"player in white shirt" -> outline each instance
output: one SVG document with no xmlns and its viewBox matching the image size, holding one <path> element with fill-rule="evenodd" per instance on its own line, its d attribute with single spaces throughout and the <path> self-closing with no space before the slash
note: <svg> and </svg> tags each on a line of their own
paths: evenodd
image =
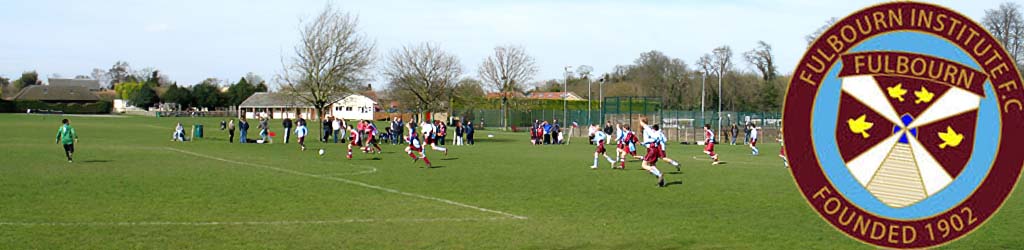
<svg viewBox="0 0 1024 250">
<path fill-rule="evenodd" d="M 756 126 L 752 126 L 751 129 L 751 134 L 750 138 L 749 145 L 752 150 L 752 154 L 755 156 L 759 155 L 759 151 L 756 146 L 756 144 L 758 140 L 758 133 L 761 129 L 760 128 Z"/>
<path fill-rule="evenodd" d="M 606 154 L 605 143 L 610 137 L 602 131 L 592 129 L 593 133 L 591 136 L 593 136 L 593 141 L 596 145 L 596 149 L 594 155 L 592 169 L 597 169 L 598 167 L 599 156 L 603 155 L 606 159 L 612 166 L 614 169 L 615 160 Z"/>
<path fill-rule="evenodd" d="M 449 153 L 445 147 L 437 146 L 436 139 L 436 133 L 437 135 L 436 127 L 431 123 L 425 121 L 420 124 L 422 134 L 427 145 L 431 146 L 432 150 L 443 152 L 445 157 Z"/>
</svg>

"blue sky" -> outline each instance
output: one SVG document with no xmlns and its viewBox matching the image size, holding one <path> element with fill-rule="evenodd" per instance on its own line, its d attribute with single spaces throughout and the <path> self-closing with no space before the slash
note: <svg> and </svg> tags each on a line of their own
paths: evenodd
<svg viewBox="0 0 1024 250">
<path fill-rule="evenodd" d="M 363 32 L 376 41 L 379 58 L 404 45 L 433 41 L 461 59 L 466 76 L 475 76 L 479 64 L 497 45 L 521 45 L 536 58 L 540 70 L 535 80 L 562 78 L 564 66 L 590 65 L 599 73 L 610 71 L 615 65 L 630 64 L 642 51 L 659 50 L 691 64 L 700 56 L 721 45 L 731 45 L 738 70 L 751 70 L 739 54 L 754 47 L 757 40 L 764 40 L 774 47 L 781 73 L 788 75 L 806 47 L 805 36 L 823 24 L 829 17 L 840 17 L 881 1 L 822 1 L 802 0 L 780 1 L 533 1 L 348 1 L 334 0 L 335 6 L 359 16 Z M 198 0 L 104 1 L 37 0 L 33 1 L 4 1 L 0 6 L 0 76 L 16 79 L 24 70 L 36 70 L 43 76 L 57 74 L 67 77 L 89 74 L 93 68 L 109 69 L 116 60 L 128 61 L 135 69 L 150 67 L 158 68 L 179 84 L 192 85 L 208 77 L 225 78 L 235 81 L 249 71 L 269 79 L 281 69 L 281 55 L 290 56 L 298 37 L 297 32 L 300 18 L 316 14 L 325 5 L 326 0 L 305 0 L 287 1 Z M 979 21 L 985 10 L 994 8 L 1004 1 L 934 1 Z M 375 87 L 384 81 L 378 76 Z"/>
</svg>

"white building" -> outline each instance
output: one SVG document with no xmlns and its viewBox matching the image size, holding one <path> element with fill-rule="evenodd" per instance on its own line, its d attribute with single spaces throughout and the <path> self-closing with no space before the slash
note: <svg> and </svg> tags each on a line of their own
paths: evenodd
<svg viewBox="0 0 1024 250">
<path fill-rule="evenodd" d="M 248 119 L 254 119 L 259 115 L 266 115 L 273 119 L 281 119 L 288 118 L 293 119 L 302 118 L 310 120 L 317 120 L 315 116 L 316 112 L 315 108 L 304 103 L 295 97 L 280 93 L 258 92 L 249 97 L 239 105 L 239 117 L 243 116 Z M 353 94 L 339 98 L 328 107 L 328 115 L 349 120 L 357 119 L 364 120 L 373 120 L 377 102 L 365 96 Z"/>
</svg>

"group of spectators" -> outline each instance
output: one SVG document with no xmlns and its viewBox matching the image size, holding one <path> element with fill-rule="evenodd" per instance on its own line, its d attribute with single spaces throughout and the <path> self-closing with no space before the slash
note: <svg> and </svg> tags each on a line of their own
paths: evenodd
<svg viewBox="0 0 1024 250">
<path fill-rule="evenodd" d="M 743 128 L 744 138 L 741 143 L 744 144 L 749 144 L 751 137 L 751 133 L 757 126 L 752 122 L 748 122 L 745 124 L 732 124 L 729 130 L 725 135 L 727 136 L 727 141 L 730 141 L 732 145 L 737 145 L 737 139 L 739 136 L 741 126 Z"/>
<path fill-rule="evenodd" d="M 554 119 L 552 122 L 536 120 L 530 130 L 531 139 L 531 143 L 535 145 L 565 144 L 565 136 L 557 119 Z"/>
<path fill-rule="evenodd" d="M 227 130 L 229 143 L 235 143 L 236 129 L 239 133 L 238 143 L 271 143 L 276 134 L 271 132 L 269 116 L 257 115 L 259 133 L 259 137 L 251 139 L 247 136 L 251 125 L 245 117 L 238 119 L 237 125 L 234 119 L 220 120 L 220 130 Z M 439 145 L 446 145 L 449 126 L 453 127 L 454 133 L 453 143 L 458 146 L 475 144 L 474 136 L 475 132 L 472 121 L 468 121 L 464 124 L 459 118 L 450 123 L 447 123 L 437 120 L 430 123 L 435 127 L 436 134 L 432 135 Z M 348 143 L 347 131 L 354 128 L 343 119 L 338 117 L 328 116 L 322 122 L 323 134 L 319 141 L 326 143 Z M 384 129 L 371 135 L 378 141 L 395 145 L 406 144 L 405 130 L 406 122 L 400 117 L 394 117 Z M 286 118 L 282 120 L 281 126 L 284 130 L 283 139 L 286 144 L 290 142 L 295 127 L 306 127 L 306 120 L 302 118 L 294 119 Z M 178 123 L 172 136 L 172 140 L 181 141 L 187 140 L 185 131 L 181 123 Z M 414 131 L 418 124 L 413 121 L 408 124 Z M 359 125 L 372 123 L 370 121 L 360 121 Z M 306 131 L 299 137 L 305 137 Z M 357 128 L 359 132 L 365 128 Z M 360 138 L 364 140 L 369 138 Z"/>
</svg>

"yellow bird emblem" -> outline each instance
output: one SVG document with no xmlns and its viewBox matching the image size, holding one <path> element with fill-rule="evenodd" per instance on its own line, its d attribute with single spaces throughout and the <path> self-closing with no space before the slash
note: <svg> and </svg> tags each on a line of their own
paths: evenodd
<svg viewBox="0 0 1024 250">
<path fill-rule="evenodd" d="M 945 133 L 939 132 L 938 134 L 939 138 L 944 142 L 939 145 L 939 149 L 943 149 L 948 146 L 953 147 L 957 147 L 961 143 L 964 138 L 964 135 L 956 132 L 951 126 L 947 126 L 947 130 Z"/>
<path fill-rule="evenodd" d="M 917 98 L 914 103 L 917 104 L 924 102 L 925 103 L 931 102 L 935 94 L 931 92 L 929 92 L 923 85 L 919 91 L 915 91 L 914 94 Z"/>
<path fill-rule="evenodd" d="M 847 123 L 851 132 L 857 134 L 861 134 L 865 138 L 869 138 L 870 134 L 866 132 L 873 127 L 873 123 L 866 121 L 866 115 L 862 115 L 855 119 L 848 119 Z"/>
<path fill-rule="evenodd" d="M 888 87 L 887 90 L 889 97 L 897 99 L 901 102 L 905 101 L 903 96 L 909 91 L 907 90 L 902 88 L 902 83 L 901 83 L 895 86 L 891 87 Z"/>
</svg>

